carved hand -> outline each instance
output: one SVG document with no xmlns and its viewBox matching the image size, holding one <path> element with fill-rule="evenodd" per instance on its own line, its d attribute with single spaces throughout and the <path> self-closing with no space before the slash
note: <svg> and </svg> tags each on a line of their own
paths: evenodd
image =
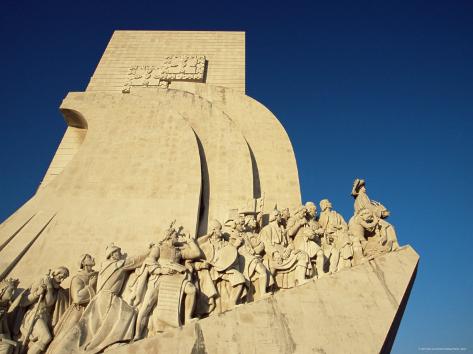
<svg viewBox="0 0 473 354">
<path fill-rule="evenodd" d="M 209 269 L 209 263 L 207 261 L 203 261 L 199 263 L 197 263 L 195 264 L 195 268 L 197 271 L 205 269 Z"/>
<path fill-rule="evenodd" d="M 275 259 L 276 263 L 281 264 L 282 262 L 282 258 L 280 254 L 278 253 L 274 253 L 274 261 Z"/>
<path fill-rule="evenodd" d="M 89 285 L 91 286 L 95 286 L 97 282 L 97 277 L 98 279 L 97 273 L 94 273 L 89 279 Z"/>
<path fill-rule="evenodd" d="M 37 299 L 38 298 L 44 293 L 45 293 L 47 289 L 47 285 L 43 282 L 36 290 L 35 288 L 34 295 Z"/>
</svg>

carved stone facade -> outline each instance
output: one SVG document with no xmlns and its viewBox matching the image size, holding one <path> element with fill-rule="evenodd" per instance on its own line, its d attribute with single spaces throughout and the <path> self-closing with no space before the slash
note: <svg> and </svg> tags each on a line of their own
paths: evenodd
<svg viewBox="0 0 473 354">
<path fill-rule="evenodd" d="M 389 213 L 381 204 L 370 200 L 366 193 L 365 181 L 357 179 L 354 184 L 355 212 L 348 226 L 341 215 L 332 209 L 332 205 L 327 199 L 321 200 L 322 213 L 318 217 L 315 203 L 309 202 L 293 211 L 286 207 L 284 214 L 274 208 L 265 224 L 263 210 L 240 210 L 225 222 L 225 227 L 217 220 L 210 221 L 207 234 L 199 237 L 190 234 L 174 220 L 162 235 L 155 235 L 147 251 L 138 256 L 129 256 L 113 243 L 107 246 L 99 272 L 94 272 L 95 259 L 89 254 L 80 255 L 79 270 L 72 280 L 68 294 L 60 285 L 70 274 L 66 267 L 57 268 L 13 299 L 13 295 L 18 284 L 17 280 L 3 280 L 1 289 L 3 336 L 9 345 L 18 345 L 29 353 L 98 353 L 118 343 L 137 341 L 204 318 L 233 309 L 238 305 L 266 298 L 282 289 L 288 289 L 304 285 L 312 279 L 319 279 L 343 269 L 368 262 L 376 257 L 399 248 L 394 228 L 384 220 Z M 21 323 L 19 333 L 9 323 Z"/>
<path fill-rule="evenodd" d="M 201 83 L 205 81 L 205 76 L 206 60 L 205 56 L 191 56 L 173 55 L 165 58 L 163 65 L 159 67 L 151 66 L 134 66 L 130 68 L 128 73 L 129 79 L 124 85 L 122 93 L 130 93 L 131 87 L 151 87 L 168 88 L 171 81 L 180 81 L 197 82 Z"/>
<path fill-rule="evenodd" d="M 200 324 L 219 320 L 217 314 L 229 313 L 255 302 L 270 304 L 285 294 L 314 290 L 312 285 L 355 266 L 366 267 L 376 258 L 400 249 L 394 227 L 386 221 L 389 211 L 381 204 L 368 198 L 365 180 L 356 179 L 351 192 L 355 200 L 354 214 L 347 223 L 326 198 L 320 201 L 320 213 L 315 202 L 302 203 L 295 159 L 287 134 L 273 115 L 262 105 L 237 90 L 210 85 L 206 76 L 212 69 L 212 52 L 199 55 L 187 45 L 174 45 L 167 53 L 155 54 L 157 65 L 132 64 L 123 83 L 121 75 L 117 82 L 124 90 L 115 92 L 95 90 L 69 94 L 60 106 L 70 128 L 81 129 L 81 138 L 63 166 L 38 190 L 37 194 L 0 227 L 0 354 L 11 354 L 15 347 L 22 353 L 98 353 L 115 349 L 120 345 L 143 341 L 173 333 L 176 327 L 199 328 Z M 255 320 L 267 316 L 254 312 Z M 248 316 L 248 332 L 253 329 Z M 122 47 L 111 45 L 113 52 Z M 68 148 L 62 143 L 59 152 Z"/>
</svg>

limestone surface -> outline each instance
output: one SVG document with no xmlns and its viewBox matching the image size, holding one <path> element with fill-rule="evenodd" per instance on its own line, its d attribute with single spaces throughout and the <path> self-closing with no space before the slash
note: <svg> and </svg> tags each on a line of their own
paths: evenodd
<svg viewBox="0 0 473 354">
<path fill-rule="evenodd" d="M 302 204 L 297 166 L 291 142 L 280 122 L 265 106 L 245 94 L 245 63 L 244 32 L 116 31 L 113 36 L 85 92 L 70 92 L 59 107 L 67 124 L 65 134 L 35 195 L 0 225 L 0 354 L 25 353 L 33 354 L 153 353 L 157 352 L 184 353 L 370 353 L 390 351 L 415 275 L 418 256 L 409 246 L 400 248 L 394 226 L 387 220 L 391 211 L 368 196 L 365 180 L 356 178 L 353 185 L 354 213 L 348 223 L 327 198 L 320 201 L 320 213 L 312 200 Z"/>
<path fill-rule="evenodd" d="M 120 354 L 145 353 L 171 353 L 188 354 L 205 353 L 210 354 L 293 353 L 297 354 L 314 353 L 389 353 L 411 290 L 416 274 L 419 257 L 411 247 L 407 246 L 361 265 L 291 289 L 278 292 L 270 298 L 254 302 L 219 315 L 215 315 L 197 322 L 124 347 L 116 348 L 109 353 Z"/>
</svg>

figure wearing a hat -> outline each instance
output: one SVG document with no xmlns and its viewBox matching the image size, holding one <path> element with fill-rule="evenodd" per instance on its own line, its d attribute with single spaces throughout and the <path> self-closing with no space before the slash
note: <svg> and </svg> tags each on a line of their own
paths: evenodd
<svg viewBox="0 0 473 354">
<path fill-rule="evenodd" d="M 274 284 L 274 280 L 271 274 L 264 264 L 262 255 L 264 250 L 264 245 L 260 239 L 258 233 L 259 227 L 257 218 L 261 213 L 250 211 L 240 211 L 239 216 L 238 223 L 233 222 L 230 227 L 230 241 L 238 250 L 238 269 L 245 277 L 248 283 L 258 281 L 259 296 L 262 297 L 268 295 L 267 288 Z"/>
<path fill-rule="evenodd" d="M 199 237 L 197 241 L 202 251 L 203 255 L 202 259 L 193 264 L 198 273 L 200 291 L 199 304 L 198 309 L 200 314 L 210 313 L 216 308 L 216 298 L 222 295 L 218 291 L 218 283 L 228 283 L 223 285 L 230 287 L 228 299 L 225 299 L 226 306 L 229 308 L 236 306 L 242 295 L 246 282 L 245 278 L 241 272 L 237 269 L 237 264 L 238 252 L 236 247 L 224 238 L 221 223 L 217 220 L 210 220 L 208 228 L 210 232 L 206 235 Z"/>
<path fill-rule="evenodd" d="M 271 213 L 268 225 L 264 226 L 260 233 L 260 237 L 265 247 L 266 259 L 269 269 L 273 275 L 279 288 L 289 288 L 296 285 L 300 285 L 306 282 L 306 274 L 311 266 L 310 260 L 308 254 L 301 250 L 295 249 L 282 226 L 282 218 L 279 211 L 276 209 Z"/>
<path fill-rule="evenodd" d="M 79 268 L 78 272 L 72 277 L 69 292 L 69 298 L 71 303 L 62 316 L 58 323 L 54 338 L 47 350 L 46 354 L 61 353 L 57 348 L 61 342 L 63 337 L 77 324 L 89 303 L 96 293 L 97 276 L 98 272 L 93 269 L 95 262 L 94 258 L 89 254 L 84 254 L 80 256 L 78 264 Z"/>
<path fill-rule="evenodd" d="M 352 190 L 351 194 L 355 199 L 354 205 L 355 215 L 362 209 L 368 209 L 372 211 L 378 217 L 382 219 L 386 219 L 390 214 L 386 207 L 380 203 L 369 198 L 366 192 L 366 187 L 365 180 L 356 178 L 353 184 Z"/>
<path fill-rule="evenodd" d="M 80 353 L 85 351 L 89 353 L 96 353 L 100 352 L 112 344 L 133 339 L 136 316 L 136 310 L 121 298 L 121 292 L 128 275 L 132 271 L 141 266 L 148 253 L 135 257 L 125 257 L 121 252 L 121 248 L 111 243 L 106 249 L 105 255 L 106 259 L 102 264 L 98 275 L 97 286 L 97 293 L 85 310 L 77 325 L 65 335 L 63 340 L 58 344 L 57 353 Z"/>
<path fill-rule="evenodd" d="M 28 348 L 28 353 L 37 354 L 44 353 L 52 339 L 59 321 L 65 311 L 68 304 L 68 298 L 67 291 L 61 287 L 61 283 L 69 276 L 69 270 L 65 267 L 58 267 L 49 271 L 47 275 L 34 284 L 23 294 L 21 302 L 19 306 L 26 310 L 26 314 L 23 318 L 20 328 L 23 348 Z"/>
<path fill-rule="evenodd" d="M 367 208 L 372 210 L 373 206 L 370 199 L 366 193 L 366 191 L 365 180 L 363 179 L 356 178 L 353 184 L 351 195 L 355 198 L 354 206 L 355 214 L 356 214 L 362 209 L 363 209 Z"/>
<path fill-rule="evenodd" d="M 390 250 L 396 250 L 399 246 L 396 233 L 394 227 L 390 223 L 385 220 L 390 214 L 386 207 L 380 203 L 369 198 L 366 192 L 365 180 L 356 178 L 353 184 L 351 195 L 355 198 L 354 207 L 355 211 L 354 216 L 350 219 L 350 223 L 353 223 L 352 219 L 354 219 L 362 213 L 368 210 L 373 214 L 378 221 L 383 235 L 382 239 L 383 243 L 387 241 L 391 244 Z"/>
</svg>

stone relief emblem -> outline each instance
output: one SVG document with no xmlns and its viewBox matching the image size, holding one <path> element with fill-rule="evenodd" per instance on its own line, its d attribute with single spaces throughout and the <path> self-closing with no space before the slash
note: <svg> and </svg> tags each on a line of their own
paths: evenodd
<svg viewBox="0 0 473 354">
<path fill-rule="evenodd" d="M 180 81 L 205 82 L 206 60 L 206 56 L 173 55 L 166 57 L 162 66 L 152 66 L 148 65 L 140 66 L 134 66 L 129 68 L 128 79 L 122 90 L 123 93 L 129 93 L 132 87 L 153 87 L 168 88 L 170 81 Z"/>
<path fill-rule="evenodd" d="M 174 81 L 175 80 L 188 80 L 200 82 L 203 82 L 204 78 L 205 66 L 206 60 L 205 56 L 170 56 L 167 57 L 161 70 L 161 78 L 164 80 Z"/>
</svg>

